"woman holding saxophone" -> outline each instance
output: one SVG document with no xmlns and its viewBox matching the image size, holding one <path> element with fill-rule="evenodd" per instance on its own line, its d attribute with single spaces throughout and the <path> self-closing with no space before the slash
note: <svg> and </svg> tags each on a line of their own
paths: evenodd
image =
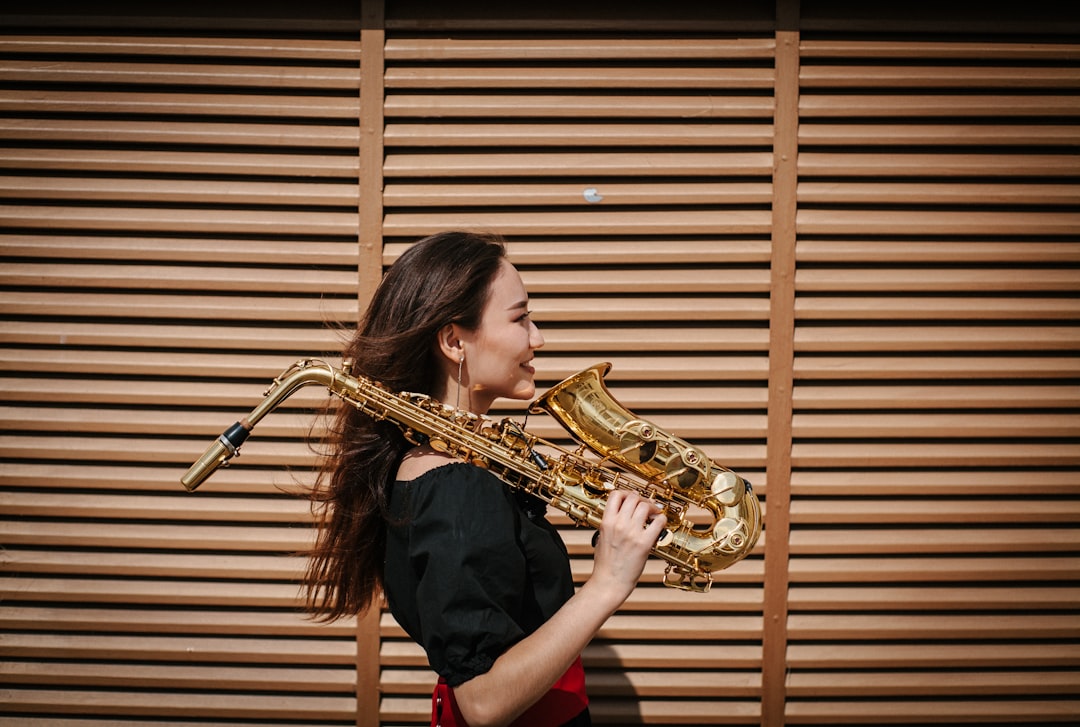
<svg viewBox="0 0 1080 727">
<path fill-rule="evenodd" d="M 356 407 L 341 406 L 332 427 L 332 454 L 313 491 L 323 521 L 306 578 L 308 607 L 326 621 L 363 611 L 383 592 L 397 621 L 424 649 L 440 681 L 433 698 L 433 724 L 510 725 L 529 727 L 590 724 L 579 654 L 632 591 L 666 522 L 655 504 L 631 491 L 614 490 L 605 505 L 592 576 L 575 593 L 566 550 L 556 530 L 544 518 L 545 502 L 507 486 L 490 472 L 423 445 L 412 445 L 393 422 L 377 421 Z M 409 248 L 388 270 L 344 355 L 354 372 L 379 382 L 392 391 L 414 391 L 477 414 L 485 414 L 498 397 L 529 401 L 535 393 L 533 354 L 545 341 L 529 315 L 527 292 L 498 237 L 449 231 L 429 237 Z"/>
</svg>

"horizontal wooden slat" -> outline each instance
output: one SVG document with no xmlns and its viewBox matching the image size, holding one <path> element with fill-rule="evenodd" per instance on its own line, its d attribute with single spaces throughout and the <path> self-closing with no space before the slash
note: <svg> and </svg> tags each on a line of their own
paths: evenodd
<svg viewBox="0 0 1080 727">
<path fill-rule="evenodd" d="M 19 262 L 6 265 L 0 275 L 0 284 L 31 286 L 45 283 L 72 288 L 130 288 L 162 290 L 191 290 L 203 293 L 213 291 L 237 292 L 241 291 L 346 295 L 355 285 L 355 271 L 316 269 L 298 267 L 285 271 L 272 266 L 182 266 L 50 262 Z"/>
<path fill-rule="evenodd" d="M 252 608 L 301 609 L 304 605 L 296 583 L 285 583 L 151 580 L 67 578 L 56 577 L 49 578 L 23 575 L 16 578 L 0 578 L 0 591 L 7 603 L 32 602 L 67 603 L 83 605 L 106 604 L 177 607 Z M 25 652 L 20 652 L 12 646 L 9 655 L 24 658 L 38 657 L 55 658 L 94 658 L 87 655 L 95 649 L 95 645 L 109 643 L 100 639 L 84 642 L 88 653 L 77 656 L 74 648 L 66 653 L 63 641 L 50 640 L 49 655 L 35 635 L 25 635 Z M 152 650 L 150 646 L 140 644 L 140 637 L 131 637 L 123 641 L 126 647 L 132 649 L 132 653 L 119 657 L 103 653 L 101 658 L 141 658 L 136 652 L 142 649 Z M 235 548 L 240 544 L 236 538 L 231 541 L 219 540 L 220 547 Z M 222 637 L 222 644 L 228 644 L 231 637 Z M 239 652 L 244 651 L 242 643 L 236 647 Z M 159 660 L 173 660 L 163 654 Z M 312 655 L 319 650 L 311 647 Z M 355 639 L 344 638 L 345 643 Z"/>
<path fill-rule="evenodd" d="M 197 554 L 141 553 L 34 550 L 9 546 L 0 558 L 10 573 L 58 574 L 71 573 L 87 576 L 121 576 L 191 578 L 227 578 L 239 580 L 299 580 L 307 563 L 304 556 L 201 553 Z M 136 627 L 137 616 L 119 613 L 115 620 L 107 622 L 110 628 L 126 625 L 124 629 Z M 177 630 L 184 618 L 191 618 L 190 614 L 157 615 L 153 623 L 159 627 L 170 620 Z M 106 619 L 110 611 L 94 614 L 81 614 L 74 623 L 82 623 L 84 628 L 90 629 L 92 623 Z M 26 618 L 26 624 L 38 619 L 44 629 L 50 619 L 56 621 L 64 617 L 64 613 Z M 8 622 L 18 617 L 8 609 L 0 618 Z M 219 519 L 233 520 L 235 514 L 222 511 Z M 284 621 L 277 621 L 274 630 L 285 628 Z M 240 623 L 230 621 L 230 628 L 241 628 Z M 196 622 L 205 625 L 206 619 L 196 616 Z M 59 628 L 53 622 L 48 628 Z M 215 499 L 203 498 L 212 504 Z"/>
<path fill-rule="evenodd" d="M 944 720 L 983 723 L 1014 723 L 1024 725 L 1039 723 L 1071 723 L 1080 708 L 1080 702 L 1071 699 L 1055 700 L 1025 699 L 1016 700 L 1000 699 L 989 700 L 984 697 L 976 700 L 926 700 L 903 699 L 893 702 L 874 700 L 867 702 L 849 702 L 791 701 L 786 706 L 786 724 L 865 724 L 869 722 L 882 724 L 940 723 Z"/>
<path fill-rule="evenodd" d="M 63 322 L 49 323 L 9 321 L 0 324 L 0 342 L 38 345 L 81 346 L 147 346 L 157 348 L 194 348 L 292 351 L 287 357 L 303 352 L 315 353 L 340 349 L 340 341 L 333 331 L 297 327 L 272 329 L 244 326 L 211 329 L 201 326 L 135 324 L 99 324 Z"/>
<path fill-rule="evenodd" d="M 942 379 L 955 380 L 1001 378 L 1011 378 L 1024 381 L 1047 380 L 1051 382 L 1065 378 L 1073 379 L 1080 368 L 1080 358 L 1065 356 L 1029 356 L 1020 351 L 1015 355 L 997 355 L 992 351 L 976 356 L 954 356 L 944 352 L 931 356 L 862 356 L 798 355 L 795 360 L 795 370 L 798 378 L 811 380 L 832 379 L 856 380 L 877 379 Z"/>
<path fill-rule="evenodd" d="M 1020 240 L 1003 242 L 987 241 L 954 241 L 942 238 L 938 240 L 904 240 L 900 241 L 880 240 L 800 240 L 796 247 L 799 262 L 814 263 L 904 263 L 908 264 L 961 263 L 968 265 L 1021 263 L 1025 266 L 1080 262 L 1080 244 L 1066 239 L 1058 241 L 1042 241 Z"/>
<path fill-rule="evenodd" d="M 354 637 L 356 628 L 356 618 L 348 617 L 330 624 L 313 622 L 303 612 L 292 610 L 203 610 L 67 607 L 62 605 L 45 607 L 13 605 L 0 614 L 0 621 L 6 629 L 19 628 L 40 632 L 95 632 L 117 634 L 154 633 L 216 635 L 240 635 L 331 637 Z"/>
<path fill-rule="evenodd" d="M 804 209 L 796 215 L 800 233 L 808 235 L 867 234 L 928 235 L 960 234 L 983 235 L 1073 235 L 1080 227 L 1080 214 L 1068 212 L 956 211 L 923 210 L 826 210 Z"/>
<path fill-rule="evenodd" d="M 234 525 L 200 524 L 194 525 L 152 524 L 113 522 L 36 522 L 11 521 L 0 524 L 5 544 L 35 547 L 51 546 L 75 548 L 114 548 L 205 551 L 280 552 L 294 553 L 309 551 L 314 534 L 310 528 L 268 525 L 240 527 Z M 31 584 L 27 580 L 16 580 L 5 584 L 16 591 Z M 34 588 L 39 588 L 44 581 L 36 580 Z M 61 588 L 65 582 L 59 581 L 56 587 Z M 203 485 L 210 492 L 209 485 Z"/>
<path fill-rule="evenodd" d="M 71 258 L 70 264 L 79 261 L 119 260 L 145 264 L 164 261 L 194 263 L 233 263 L 306 266 L 357 266 L 358 256 L 356 240 L 340 241 L 245 239 L 241 242 L 234 238 L 216 237 L 185 238 L 181 245 L 176 238 L 137 236 L 131 237 L 66 235 L 58 231 L 40 235 L 24 234 L 0 234 L 0 244 L 6 257 L 55 259 Z"/>
<path fill-rule="evenodd" d="M 430 67 L 390 66 L 384 76 L 386 89 L 569 89 L 629 89 L 640 90 L 661 88 L 682 89 L 704 89 L 729 91 L 733 89 L 771 89 L 774 81 L 773 68 L 733 67 L 676 66 L 667 64 L 656 67 L 605 65 L 594 64 L 576 68 L 564 65 L 457 65 L 442 64 Z M 241 84 L 246 77 L 242 68 L 237 82 Z"/>
<path fill-rule="evenodd" d="M 236 500 L 191 496 L 179 487 L 176 496 L 158 496 L 58 493 L 0 492 L 0 513 L 15 517 L 86 518 L 97 518 L 145 520 L 167 513 L 170 520 L 191 520 L 204 523 L 220 521 L 256 523 L 311 523 L 310 503 L 296 498 L 247 498 Z"/>
<path fill-rule="evenodd" d="M 931 205 L 968 204 L 988 205 L 992 204 L 1011 205 L 1075 205 L 1080 202 L 1080 189 L 1073 185 L 1032 183 L 1028 184 L 996 184 L 972 183 L 952 184 L 924 182 L 918 184 L 899 182 L 852 183 L 846 182 L 802 182 L 798 188 L 799 200 L 808 204 L 908 204 Z"/>
<path fill-rule="evenodd" d="M 771 169 L 771 155 L 763 152 L 694 152 L 672 151 L 644 152 L 584 152 L 574 153 L 554 152 L 544 153 L 504 151 L 496 154 L 415 153 L 390 152 L 385 159 L 384 172 L 387 179 L 410 177 L 460 177 L 508 175 L 527 177 L 544 176 L 585 176 L 595 178 L 614 175 L 635 176 L 767 176 Z"/>
<path fill-rule="evenodd" d="M 16 488 L 66 488 L 79 489 L 90 488 L 106 491 L 147 492 L 174 492 L 187 465 L 161 466 L 125 466 L 114 463 L 84 463 L 68 464 L 61 461 L 21 462 L 11 458 L 0 472 L 0 485 Z M 280 469 L 268 470 L 239 465 L 221 469 L 213 474 L 213 485 L 205 487 L 206 491 L 253 494 L 265 494 L 281 492 L 293 493 L 310 485 L 314 474 L 297 467 L 288 471 Z M 191 448 L 190 456 L 193 461 L 210 442 L 207 440 Z"/>
<path fill-rule="evenodd" d="M 765 238 L 723 239 L 707 236 L 699 238 L 666 235 L 656 239 L 637 239 L 631 236 L 610 239 L 574 236 L 568 239 L 534 241 L 514 238 L 507 243 L 507 256 L 528 278 L 528 287 L 532 292 L 538 281 L 531 266 L 547 267 L 560 265 L 566 269 L 557 274 L 547 273 L 548 277 L 564 278 L 582 275 L 575 268 L 579 266 L 596 266 L 605 272 L 633 264 L 649 266 L 654 275 L 664 273 L 667 267 L 683 264 L 693 268 L 752 263 L 767 265 L 770 257 L 769 243 Z M 383 247 L 385 265 L 391 265 L 412 243 L 389 241 Z M 641 281 L 633 281 L 634 291 Z M 1076 257 L 1080 261 L 1080 245 Z"/>
<path fill-rule="evenodd" d="M 791 612 L 803 610 L 831 610 L 847 612 L 872 611 L 949 611 L 990 610 L 1021 612 L 1029 611 L 1032 603 L 1038 603 L 1041 610 L 1073 611 L 1080 588 L 1031 587 L 1019 589 L 1010 586 L 966 587 L 933 586 L 929 587 L 905 587 L 891 586 L 869 587 L 792 586 L 790 597 Z M 1014 658 L 1030 659 L 1039 665 L 1062 664 L 1080 665 L 1080 644 L 1064 643 L 1040 646 L 1042 650 L 1057 654 L 1057 658 L 1036 658 L 1028 644 L 1010 644 L 1002 649 L 1014 654 Z M 805 648 L 821 654 L 829 654 L 841 660 L 860 660 L 854 653 L 846 653 L 850 645 L 824 644 Z M 920 647 L 902 648 L 890 646 L 890 652 L 894 649 L 904 652 L 923 666 L 932 666 L 939 655 Z M 895 666 L 902 661 L 898 653 L 896 663 L 889 663 L 882 643 L 861 647 L 861 658 L 881 659 L 877 666 Z M 955 658 L 978 660 L 975 654 L 967 654 L 958 647 Z M 793 643 L 789 652 L 793 662 L 800 660 Z M 959 661 L 947 664 L 943 661 L 937 666 L 962 665 Z M 1018 665 L 1022 661 L 1014 661 L 996 666 Z M 828 667 L 829 663 L 814 663 L 817 668 Z M 987 648 L 993 653 L 996 646 Z"/>
<path fill-rule="evenodd" d="M 650 321 L 671 321 L 680 319 L 688 309 L 692 309 L 698 321 L 765 321 L 768 315 L 768 301 L 763 297 L 700 296 L 692 294 L 676 295 L 672 297 L 649 296 L 644 293 L 630 297 L 608 295 L 549 298 L 531 297 L 530 304 L 533 319 L 543 334 L 551 322 Z M 731 282 L 733 288 L 743 289 L 757 281 Z M 722 286 L 728 276 L 715 271 L 715 282 Z"/>
<path fill-rule="evenodd" d="M 771 118 L 774 109 L 773 100 L 766 96 L 664 95 L 649 95 L 527 94 L 452 94 L 392 93 L 386 94 L 384 110 L 387 119 L 416 118 L 554 118 L 576 117 L 589 118 L 619 118 L 732 119 Z M 322 116 L 334 117 L 339 110 L 329 104 Z M 283 112 L 276 116 L 289 115 Z"/>
<path fill-rule="evenodd" d="M 799 97 L 799 116 L 806 119 L 860 117 L 894 119 L 899 118 L 916 119 L 988 117 L 1000 121 L 1027 117 L 1046 118 L 1074 117 L 1080 109 L 1080 101 L 1073 95 L 1035 94 L 978 94 L 972 93 L 950 94 L 884 94 L 876 93 L 861 95 L 847 94 L 806 93 Z"/>
<path fill-rule="evenodd" d="M 162 411 L 158 414 L 150 413 L 136 414 L 131 410 L 113 409 L 109 412 L 96 409 L 80 412 L 76 405 L 81 402 L 111 403 L 117 406 L 140 404 L 150 400 L 165 406 L 179 405 L 251 408 L 259 402 L 271 382 L 249 384 L 173 381 L 168 383 L 120 379 L 65 379 L 0 377 L 0 396 L 10 402 L 67 402 L 73 405 L 64 409 L 37 408 L 31 407 L 3 408 L 0 421 L 21 420 L 25 416 L 62 426 L 64 422 L 88 421 L 95 417 L 101 417 L 102 430 L 108 430 L 110 422 L 121 423 L 125 420 L 147 425 L 145 432 L 155 431 L 161 417 L 173 417 L 174 424 L 179 426 L 175 433 L 190 433 L 193 427 L 206 427 L 206 417 L 188 412 Z M 258 424 L 261 434 L 280 436 L 306 430 L 311 424 L 310 418 L 299 416 L 283 416 L 283 412 L 299 407 L 322 407 L 329 395 L 327 389 L 317 385 L 299 389 L 274 410 L 274 416 Z M 228 414 L 214 414 L 216 420 L 227 418 Z"/>
<path fill-rule="evenodd" d="M 1035 43 L 1011 41 L 1005 38 L 992 40 L 977 38 L 962 42 L 933 40 L 922 37 L 899 39 L 843 39 L 834 38 L 803 38 L 800 43 L 800 54 L 808 59 L 817 58 L 845 59 L 850 58 L 872 58 L 936 60 L 977 59 L 981 61 L 991 60 L 1024 61 L 1072 61 L 1080 57 L 1080 52 L 1075 44 L 1048 41 Z"/>
<path fill-rule="evenodd" d="M 14 146 L 0 149 L 0 169 L 19 169 L 108 172 L 114 174 L 123 172 L 145 174 L 199 174 L 220 177 L 224 175 L 257 175 L 283 177 L 340 178 L 343 186 L 354 185 L 358 162 L 353 154 L 290 154 L 261 151 L 241 152 L 223 151 L 194 154 L 183 151 L 30 148 Z"/>
<path fill-rule="evenodd" d="M 359 85 L 359 64 L 352 68 L 344 67 L 287 64 L 275 65 L 249 65 L 238 63 L 224 65 L 171 63 L 167 64 L 87 60 L 62 61 L 54 58 L 39 60 L 6 60 L 0 68 L 0 82 L 12 83 L 66 84 L 151 85 L 155 87 L 192 86 L 289 90 L 294 89 L 356 89 Z"/>
<path fill-rule="evenodd" d="M 1023 553 L 1068 553 L 1074 551 L 1080 543 L 1080 530 L 1061 527 L 930 528 L 920 527 L 892 528 L 876 527 L 870 530 L 855 528 L 851 529 L 807 530 L 797 528 L 792 531 L 790 549 L 794 555 L 859 554 L 967 553 L 998 553 L 1008 555 Z"/>
<path fill-rule="evenodd" d="M 115 719 L 98 719 L 78 716 L 71 718 L 53 715 L 34 715 L 28 714 L 21 718 L 22 724 L 28 727 L 115 727 L 116 723 Z M 190 720 L 180 718 L 175 720 L 163 718 L 156 718 L 149 720 L 141 720 L 134 718 L 125 718 L 125 727 L 186 727 L 190 726 Z M 260 721 L 261 727 L 322 727 L 326 722 L 292 720 L 285 722 L 277 722 L 265 719 Z M 235 722 L 205 721 L 201 724 L 205 727 L 233 727 Z"/>
<path fill-rule="evenodd" d="M 344 119 L 336 123 L 245 123 L 230 121 L 157 120 L 152 117 L 143 120 L 131 119 L 98 120 L 75 118 L 0 118 L 0 139 L 7 141 L 64 142 L 77 137 L 82 143 L 157 144 L 191 144 L 211 147 L 232 146 L 291 148 L 323 147 L 328 149 L 355 150 L 359 143 L 359 132 L 355 125 Z"/>
<path fill-rule="evenodd" d="M 662 123 L 635 123 L 631 120 L 618 125 L 582 123 L 531 123 L 526 119 L 491 124 L 483 119 L 456 123 L 449 119 L 440 125 L 420 124 L 393 121 L 385 125 L 384 141 L 385 147 L 479 147 L 504 146 L 554 147 L 665 146 L 766 146 L 771 144 L 773 132 L 769 123 L 741 124 L 681 123 L 677 121 Z"/>
<path fill-rule="evenodd" d="M 973 640 L 983 642 L 1005 639 L 1070 640 L 1080 635 L 1080 622 L 1073 615 L 1051 614 L 1015 614 L 1009 615 L 957 614 L 907 615 L 813 614 L 791 613 L 788 622 L 788 634 L 793 641 L 822 640 L 850 642 L 864 641 Z M 1032 645 L 1032 651 L 1039 651 L 1040 645 Z"/>
<path fill-rule="evenodd" d="M 878 269 L 866 267 L 850 268 L 839 269 L 812 269 L 799 271 L 796 275 L 796 287 L 799 292 L 845 291 L 862 292 L 932 292 L 937 293 L 984 292 L 1075 292 L 1080 290 L 1080 277 L 1077 270 L 1066 268 L 1042 268 L 1038 267 L 966 269 L 947 268 L 937 269 Z M 1074 298 L 1063 302 L 1063 307 L 1080 308 L 1080 299 Z"/>
<path fill-rule="evenodd" d="M 1072 154 L 1041 154 L 921 153 L 889 154 L 877 152 L 833 154 L 817 152 L 802 152 L 799 157 L 799 175 L 809 177 L 821 175 L 872 177 L 903 176 L 936 177 L 978 177 L 981 184 L 989 178 L 1072 176 L 1076 168 L 1076 156 Z M 804 189 L 807 182 L 800 182 L 800 190 Z M 1080 115 L 1080 100 L 1075 111 Z"/>
<path fill-rule="evenodd" d="M 797 319 L 802 320 L 951 320 L 1031 320 L 1048 321 L 1080 319 L 1080 302 L 1071 297 L 1052 298 L 959 296 L 955 297 L 927 297 L 920 295 L 885 297 L 828 297 L 820 295 L 805 295 L 797 298 L 795 306 Z M 1053 291 L 1072 286 L 1072 281 L 1055 274 L 1046 277 L 1019 275 L 1014 271 L 1013 281 L 1005 282 L 1005 275 L 1000 276 L 1002 289 L 1026 292 L 1030 290 Z M 928 275 L 923 283 L 902 275 L 900 280 L 889 280 L 885 286 L 899 289 L 905 286 L 946 292 L 946 279 L 965 279 L 963 285 L 969 285 L 974 277 L 998 278 L 998 275 Z M 869 286 L 862 279 L 856 280 L 845 275 L 815 276 L 808 286 L 834 285 L 869 290 Z"/>
<path fill-rule="evenodd" d="M 261 692 L 275 692 L 281 695 L 292 693 L 351 693 L 355 686 L 355 671 L 348 667 L 330 668 L 306 666 L 302 668 L 284 666 L 266 667 L 231 665 L 227 667 L 151 664 L 6 662 L 0 665 L 0 676 L 7 685 L 35 685 L 39 687 L 94 687 L 119 688 L 130 691 L 150 689 L 183 690 L 239 690 Z"/>
<path fill-rule="evenodd" d="M 327 38 L 246 37 L 235 36 L 231 37 L 162 35 L 51 35 L 13 34 L 0 39 L 0 52 L 15 54 L 46 54 L 51 56 L 59 54 L 188 57 L 240 57 L 244 58 L 344 60 L 359 62 L 359 43 Z"/>
<path fill-rule="evenodd" d="M 287 95 L 223 93 L 188 93 L 103 91 L 90 94 L 80 91 L 7 89 L 0 99 L 0 114 L 113 114 L 131 116 L 160 116 L 167 115 L 216 117 L 285 119 L 289 118 L 312 119 L 324 122 L 329 119 L 356 119 L 358 115 L 358 94 L 323 95 L 305 94 Z M 4 149 L 3 157 L 12 152 Z"/>
<path fill-rule="evenodd" d="M 540 37 L 516 36 L 505 38 L 490 38 L 449 35 L 411 37 L 402 33 L 394 33 L 387 38 L 384 51 L 388 61 L 447 60 L 543 60 L 599 59 L 622 60 L 629 59 L 748 59 L 771 60 L 775 45 L 773 37 L 704 38 L 684 37 L 671 38 L 642 36 L 613 38 L 596 37 L 583 44 L 579 39 L 563 38 L 550 34 Z"/>
<path fill-rule="evenodd" d="M 796 414 L 792 423 L 794 435 L 799 438 L 905 438 L 930 437 L 969 440 L 988 437 L 1011 438 L 1071 438 L 1080 435 L 1080 415 L 1071 416 L 1060 412 L 1045 414 L 1025 414 L 1020 412 L 998 413 L 975 412 L 950 414 L 930 413 L 846 413 Z"/>
<path fill-rule="evenodd" d="M 112 208 L 2 205 L 0 209 L 0 224 L 27 229 L 89 230 L 220 234 L 227 231 L 237 234 L 347 235 L 354 231 L 357 223 L 355 213 L 331 211 L 316 212 L 276 210 L 272 213 L 256 210 L 180 209 L 164 208 L 156 209 L 136 207 Z"/>
<path fill-rule="evenodd" d="M 1018 490 L 1016 468 L 980 470 L 970 466 L 960 470 L 925 470 L 912 472 L 903 470 L 853 471 L 813 471 L 801 470 L 792 473 L 791 483 L 792 491 L 801 496 L 889 496 L 901 492 L 917 497 L 982 496 L 998 497 L 1005 501 L 1015 501 Z M 1080 483 L 1080 474 L 1068 471 L 1042 471 L 1037 478 L 1023 478 L 1022 491 L 1025 496 L 1031 497 L 1075 494 Z"/>
<path fill-rule="evenodd" d="M 2 696 L 9 709 L 20 712 L 74 714 L 100 714 L 134 716 L 162 715 L 168 717 L 195 717 L 257 719 L 311 719 L 348 720 L 356 713 L 356 701 L 353 697 L 248 695 L 202 693 L 195 695 L 165 691 L 154 692 L 24 689 L 11 688 L 3 690 Z"/>
<path fill-rule="evenodd" d="M 63 177 L 0 176 L 0 196 L 12 199 L 147 202 L 182 204 L 246 205 L 251 204 L 338 206 L 355 206 L 358 202 L 358 187 L 354 184 L 299 182 L 244 182 L 204 180 L 80 178 Z"/>
<path fill-rule="evenodd" d="M 1014 583 L 1037 581 L 1073 581 L 1080 570 L 1080 559 L 1070 556 L 1050 556 L 1043 554 L 1013 557 L 997 555 L 982 557 L 960 557 L 934 554 L 924 557 L 911 557 L 886 555 L 811 557 L 802 555 L 792 560 L 789 565 L 791 583 L 828 583 L 832 582 L 865 583 L 928 581 L 954 584 L 975 581 L 1006 581 Z"/>
<path fill-rule="evenodd" d="M 912 467 L 925 468 L 948 467 L 1073 467 L 1080 463 L 1080 454 L 1072 443 L 1014 442 L 960 442 L 907 443 L 883 442 L 824 443 L 820 444 L 796 443 L 792 449 L 793 462 L 799 467 L 817 468 L 824 467 Z"/>
<path fill-rule="evenodd" d="M 801 384 L 793 391 L 793 403 L 797 410 L 818 409 L 915 409 L 930 408 L 979 409 L 1026 409 L 1040 408 L 1055 409 L 1080 407 L 1080 386 L 1043 384 L 1033 385 L 1014 384 L 1004 385 L 967 385 L 959 381 L 950 381 L 938 386 L 928 384 L 915 386 L 899 384 L 892 386 L 820 386 Z M 1071 420 L 1068 412 L 1060 414 L 1062 424 Z"/>
<path fill-rule="evenodd" d="M 10 459 L 49 459 L 59 461 L 81 461 L 147 463 L 186 463 L 194 460 L 208 445 L 210 441 L 143 438 L 132 436 L 121 438 L 106 436 L 97 437 L 72 435 L 56 441 L 32 435 L 0 435 L 0 456 Z M 283 466 L 306 468 L 314 466 L 317 458 L 307 445 L 299 441 L 274 441 L 255 437 L 244 446 L 244 466 Z"/>
<path fill-rule="evenodd" d="M 997 667 L 1016 668 L 1026 666 L 1040 668 L 1059 666 L 1080 666 L 1080 647 L 1072 643 L 1033 644 L 1019 643 L 980 643 L 926 644 L 834 644 L 822 645 L 793 643 L 789 649 L 790 661 L 794 668 L 905 668 L 924 667 L 941 669 L 950 667 L 967 668 L 980 667 L 986 669 Z"/>
<path fill-rule="evenodd" d="M 130 318 L 135 311 L 142 317 L 185 319 L 203 318 L 213 321 L 295 321 L 353 323 L 359 318 L 355 300 L 326 295 L 281 297 L 147 294 L 141 291 L 137 293 L 93 293 L 71 292 L 59 297 L 52 293 L 20 292 L 0 292 L 0 307 L 10 316 L 64 316 L 76 313 L 82 316 L 103 318 Z M 328 279 L 327 289 L 336 275 L 333 271 L 323 271 Z"/>
<path fill-rule="evenodd" d="M 953 124 L 928 123 L 908 124 L 866 124 L 854 122 L 828 123 L 820 121 L 809 121 L 799 125 L 799 144 L 806 148 L 825 145 L 835 147 L 874 147 L 900 145 L 961 147 L 984 146 L 1021 146 L 1039 148 L 1054 146 L 1080 146 L 1080 127 L 1066 124 L 1013 123 L 975 124 L 960 122 Z"/>
<path fill-rule="evenodd" d="M 795 671 L 789 677 L 787 692 L 791 697 L 817 697 L 828 696 L 851 697 L 900 696 L 942 696 L 975 695 L 983 697 L 989 694 L 1001 696 L 1070 695 L 1075 693 L 1077 672 L 1069 670 L 1000 671 L 996 670 L 960 671 L 940 669 L 917 672 L 901 671 L 861 671 L 857 673 L 838 671 Z"/>
<path fill-rule="evenodd" d="M 587 204 L 604 205 L 631 205 L 768 204 L 772 198 L 769 184 L 744 182 L 731 184 L 671 183 L 654 184 L 612 183 L 603 182 L 590 187 L 577 184 L 514 184 L 497 182 L 489 184 L 387 184 L 384 193 L 384 203 L 389 206 L 439 206 L 474 207 L 539 205 L 558 206 Z"/>
<path fill-rule="evenodd" d="M 887 65 L 871 65 L 864 63 L 820 65 L 808 62 L 800 66 L 799 81 L 801 87 L 809 89 L 828 88 L 872 88 L 876 91 L 893 88 L 933 89 L 959 89 L 967 93 L 972 89 L 1003 89 L 1016 90 L 1039 89 L 1067 89 L 1080 87 L 1080 78 L 1073 68 L 1035 65 L 994 65 L 982 57 L 979 65 L 957 64 L 940 65 L 891 63 Z"/>
<path fill-rule="evenodd" d="M 385 233 L 397 236 L 426 236 L 447 228 L 466 229 L 499 229 L 507 236 L 530 235 L 628 235 L 632 234 L 653 235 L 685 234 L 690 235 L 742 235 L 767 233 L 770 219 L 768 212 L 746 209 L 724 210 L 708 210 L 688 209 L 674 216 L 668 211 L 591 209 L 559 212 L 537 211 L 524 216 L 516 212 L 491 212 L 480 210 L 457 210 L 437 212 L 387 212 L 384 222 Z"/>
<path fill-rule="evenodd" d="M 966 525 L 996 523 L 1004 525 L 1080 523 L 1080 502 L 1053 500 L 1022 499 L 1020 492 L 1017 499 L 1008 501 L 963 499 L 951 500 L 936 499 L 929 506 L 912 507 L 909 499 L 859 501 L 838 499 L 824 500 L 801 500 L 792 504 L 791 522 L 799 524 L 888 524 L 909 523 L 913 524 L 950 523 Z"/>
<path fill-rule="evenodd" d="M 903 325 L 843 327 L 837 326 L 803 327 L 795 332 L 795 346 L 797 352 L 821 351 L 826 352 L 876 351 L 894 353 L 901 351 L 955 352 L 960 351 L 1028 354 L 1039 351 L 1073 351 L 1080 348 L 1080 327 L 1031 324 L 1026 326 L 959 326 L 949 325 L 920 327 Z"/>
</svg>

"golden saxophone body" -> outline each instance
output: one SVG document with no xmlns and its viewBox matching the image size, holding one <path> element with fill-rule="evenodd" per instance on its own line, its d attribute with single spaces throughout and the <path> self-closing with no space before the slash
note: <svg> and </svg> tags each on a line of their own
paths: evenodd
<svg viewBox="0 0 1080 727">
<path fill-rule="evenodd" d="M 318 384 L 375 419 L 395 422 L 412 443 L 424 444 L 489 470 L 513 487 L 529 492 L 568 515 L 575 523 L 599 528 L 608 493 L 616 489 L 633 490 L 663 506 L 668 525 L 652 552 L 668 563 L 663 582 L 667 586 L 699 592 L 709 591 L 713 571 L 726 568 L 749 555 L 761 533 L 760 505 L 748 482 L 730 470 L 715 464 L 700 450 L 647 421 L 634 416 L 613 398 L 603 382 L 610 364 L 598 364 L 568 378 L 536 399 L 529 410 L 549 413 L 582 445 L 574 452 L 532 435 L 509 417 L 500 421 L 451 407 L 425 395 L 406 392 L 394 393 L 363 376 L 355 376 L 320 360 L 300 360 L 278 376 L 264 394 L 264 399 L 243 419 L 225 431 L 191 467 L 181 481 L 188 490 L 194 490 L 219 467 L 230 461 L 257 422 L 296 390 L 310 384 Z"/>
</svg>

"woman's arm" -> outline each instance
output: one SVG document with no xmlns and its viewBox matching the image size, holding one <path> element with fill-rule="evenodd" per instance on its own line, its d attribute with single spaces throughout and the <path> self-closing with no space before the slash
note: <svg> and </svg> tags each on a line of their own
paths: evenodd
<svg viewBox="0 0 1080 727">
<path fill-rule="evenodd" d="M 667 521 L 656 505 L 632 492 L 617 490 L 609 495 L 602 520 L 593 573 L 587 582 L 540 628 L 502 654 L 488 671 L 455 687 L 455 696 L 459 709 L 471 727 L 494 727 L 508 724 L 542 697 L 570 666 L 607 620 L 622 604 L 634 589 L 650 552 Z"/>
</svg>

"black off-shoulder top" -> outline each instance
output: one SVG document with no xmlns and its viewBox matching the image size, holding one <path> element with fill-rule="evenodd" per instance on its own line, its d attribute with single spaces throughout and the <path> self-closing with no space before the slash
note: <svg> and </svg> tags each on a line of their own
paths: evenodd
<svg viewBox="0 0 1080 727">
<path fill-rule="evenodd" d="M 408 634 L 425 649 L 431 667 L 453 687 L 489 670 L 497 657 L 549 619 L 574 593 L 566 547 L 555 528 L 544 518 L 545 502 L 511 488 L 489 472 L 468 463 L 450 463 L 427 472 L 413 480 L 393 483 L 385 560 L 385 590 L 391 612 Z"/>
</svg>

